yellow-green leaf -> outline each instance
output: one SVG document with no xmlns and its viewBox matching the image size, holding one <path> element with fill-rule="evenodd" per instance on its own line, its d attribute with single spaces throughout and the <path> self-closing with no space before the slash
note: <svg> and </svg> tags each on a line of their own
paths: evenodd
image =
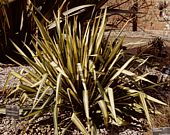
<svg viewBox="0 0 170 135">
<path fill-rule="evenodd" d="M 104 100 L 99 100 L 101 101 L 98 101 L 99 106 L 102 112 L 104 118 L 104 122 L 105 126 L 108 126 L 108 115 L 107 106 Z"/>
<path fill-rule="evenodd" d="M 139 95 L 143 108 L 144 111 L 149 124 L 151 127 L 151 122 L 149 113 L 147 105 L 145 99 L 146 97 L 144 93 L 139 93 Z"/>
<path fill-rule="evenodd" d="M 71 119 L 72 121 L 77 127 L 84 135 L 89 135 L 86 129 L 80 120 L 76 115 L 77 114 L 73 113 Z"/>
</svg>

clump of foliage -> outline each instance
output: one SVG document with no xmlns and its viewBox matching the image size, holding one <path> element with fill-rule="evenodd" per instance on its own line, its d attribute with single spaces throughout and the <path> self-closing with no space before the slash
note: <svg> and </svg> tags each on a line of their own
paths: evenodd
<svg viewBox="0 0 170 135">
<path fill-rule="evenodd" d="M 154 48 L 154 52 L 156 56 L 157 55 L 159 57 L 165 57 L 163 58 L 167 57 L 166 45 L 164 41 L 161 37 L 158 37 L 154 38 L 151 42 L 150 40 L 149 45 L 151 45 L 151 48 Z"/>
<path fill-rule="evenodd" d="M 70 22 L 67 15 L 65 18 L 64 26 L 61 26 L 61 20 L 60 11 L 59 9 L 56 16 L 55 14 L 55 36 L 50 36 L 49 32 L 45 26 L 34 16 L 34 19 L 38 27 L 41 36 L 34 36 L 32 42 L 36 51 L 31 50 L 28 45 L 24 44 L 30 53 L 32 57 L 28 57 L 14 42 L 14 45 L 18 51 L 31 67 L 33 69 L 31 70 L 23 66 L 22 72 L 11 72 L 11 74 L 18 78 L 20 82 L 15 89 L 6 91 L 9 96 L 13 94 L 19 94 L 22 104 L 28 99 L 34 99 L 33 104 L 31 108 L 23 108 L 23 115 L 28 117 L 33 120 L 50 111 L 53 115 L 55 130 L 55 134 L 63 134 L 74 125 L 84 134 L 97 134 L 97 129 L 102 125 L 108 126 L 111 125 L 121 126 L 136 121 L 141 117 L 146 117 L 150 125 L 149 113 L 152 109 L 150 101 L 159 103 L 165 105 L 164 103 L 144 93 L 140 84 L 140 80 L 148 82 L 154 87 L 154 83 L 145 78 L 146 74 L 136 74 L 137 69 L 146 61 L 133 56 L 125 57 L 122 48 L 123 39 L 116 38 L 111 41 L 111 44 L 102 42 L 103 40 L 106 23 L 106 10 L 93 20 L 89 20 L 85 25 L 83 30 L 80 23 L 75 16 L 74 20 Z M 135 67 L 133 71 L 130 70 L 133 66 L 135 62 Z M 18 65 L 22 66 L 21 64 L 15 61 Z"/>
</svg>

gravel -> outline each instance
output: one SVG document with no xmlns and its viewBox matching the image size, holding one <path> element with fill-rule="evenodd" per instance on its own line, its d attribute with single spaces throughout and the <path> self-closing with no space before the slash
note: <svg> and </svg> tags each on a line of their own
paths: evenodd
<svg viewBox="0 0 170 135">
<path fill-rule="evenodd" d="M 11 71 L 18 71 L 22 68 L 21 67 L 15 66 L 9 66 L 11 65 L 4 67 L 4 65 L 0 64 L 0 67 L 4 68 L 0 70 L 0 90 L 2 90 L 7 79 Z M 19 80 L 13 77 L 9 80 L 9 82 L 7 86 L 7 87 L 11 86 L 9 87 L 14 86 L 17 84 L 18 81 Z"/>
</svg>

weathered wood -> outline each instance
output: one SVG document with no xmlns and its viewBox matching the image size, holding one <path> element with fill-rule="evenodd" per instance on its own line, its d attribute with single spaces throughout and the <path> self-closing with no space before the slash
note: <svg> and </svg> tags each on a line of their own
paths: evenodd
<svg viewBox="0 0 170 135">
<path fill-rule="evenodd" d="M 11 117 L 15 119 L 19 119 L 19 107 L 15 105 L 7 105 L 6 108 L 6 116 Z"/>
<path fill-rule="evenodd" d="M 153 135 L 170 135 L 170 127 L 162 127 L 160 128 L 153 128 Z"/>
</svg>

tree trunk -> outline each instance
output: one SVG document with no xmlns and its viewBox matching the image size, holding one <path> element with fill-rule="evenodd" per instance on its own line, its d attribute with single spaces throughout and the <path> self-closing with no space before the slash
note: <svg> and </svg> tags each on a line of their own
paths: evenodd
<svg viewBox="0 0 170 135">
<path fill-rule="evenodd" d="M 132 22 L 132 29 L 133 31 L 137 31 L 137 26 L 138 28 L 137 23 L 138 19 L 137 15 L 138 9 L 138 0 L 134 0 L 134 3 L 132 7 L 133 14 L 132 15 L 132 19 L 133 17 Z"/>
</svg>

